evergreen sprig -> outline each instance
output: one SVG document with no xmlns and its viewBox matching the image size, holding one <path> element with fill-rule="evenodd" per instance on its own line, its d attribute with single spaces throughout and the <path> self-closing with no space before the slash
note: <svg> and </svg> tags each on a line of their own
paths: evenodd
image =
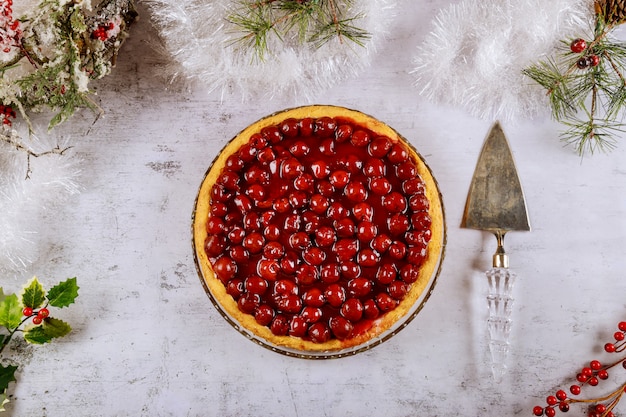
<svg viewBox="0 0 626 417">
<path fill-rule="evenodd" d="M 235 37 L 232 44 L 238 44 L 245 48 L 251 48 L 256 52 L 255 56 L 260 60 L 264 60 L 267 54 L 271 53 L 269 39 L 273 37 L 281 43 L 302 45 L 308 43 L 317 49 L 333 39 L 337 39 L 341 42 L 348 41 L 363 47 L 365 42 L 371 35 L 365 30 L 358 27 L 357 22 L 364 17 L 361 13 L 350 14 L 353 1 L 321 0 L 244 0 L 236 3 L 227 19 L 234 27 Z"/>
<path fill-rule="evenodd" d="M 626 44 L 617 41 L 610 35 L 618 23 L 607 23 L 601 13 L 596 16 L 596 25 L 593 31 L 593 38 L 581 52 L 572 47 L 575 40 L 563 41 L 556 58 L 549 58 L 523 70 L 524 74 L 532 79 L 546 90 L 554 118 L 565 126 L 566 130 L 562 133 L 561 138 L 566 144 L 573 146 L 580 155 L 613 149 L 616 145 L 616 134 L 626 131 L 623 119 L 623 110 L 626 105 Z"/>
</svg>

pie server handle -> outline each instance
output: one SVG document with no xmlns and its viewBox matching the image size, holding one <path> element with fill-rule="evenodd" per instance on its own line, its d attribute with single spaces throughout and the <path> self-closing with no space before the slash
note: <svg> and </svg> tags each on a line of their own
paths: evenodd
<svg viewBox="0 0 626 417">
<path fill-rule="evenodd" d="M 509 337 L 512 323 L 511 316 L 513 301 L 512 293 L 515 280 L 516 274 L 508 268 L 502 267 L 495 267 L 485 272 L 488 280 L 488 293 L 487 297 L 488 311 L 488 317 L 489 347 L 491 359 L 491 367 L 493 376 L 496 381 L 501 381 L 507 370 L 506 361 L 509 350 Z"/>
</svg>

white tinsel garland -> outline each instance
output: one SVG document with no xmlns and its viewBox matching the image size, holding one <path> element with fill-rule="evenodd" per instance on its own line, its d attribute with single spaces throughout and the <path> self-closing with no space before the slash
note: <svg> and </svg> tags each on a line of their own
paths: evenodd
<svg viewBox="0 0 626 417">
<path fill-rule="evenodd" d="M 522 74 L 523 69 L 553 53 L 560 41 L 590 32 L 593 26 L 593 0 L 465 0 L 440 11 L 435 20 L 433 30 L 420 46 L 414 60 L 415 67 L 413 71 L 420 93 L 433 101 L 463 107 L 476 117 L 508 119 L 535 116 L 539 110 L 548 108 L 548 101 L 544 90 Z"/>
<path fill-rule="evenodd" d="M 61 155 L 51 154 L 38 157 L 30 157 L 30 171 L 26 152 L 6 143 L 0 142 L 0 214 L 0 268 L 0 277 L 5 277 L 25 272 L 32 263 L 37 260 L 41 241 L 39 233 L 50 220 L 49 216 L 72 196 L 79 192 L 78 178 L 80 174 L 79 165 L 80 161 L 68 150 Z M 57 147 L 63 149 L 68 147 L 67 140 L 59 144 L 56 139 L 46 138 L 40 139 L 31 135 L 28 145 L 31 151 L 38 153 L 46 152 Z M 19 137 L 17 132 L 13 131 L 12 135 Z"/>
<path fill-rule="evenodd" d="M 226 20 L 235 2 L 231 0 L 148 0 L 154 23 L 164 44 L 165 51 L 174 58 L 175 63 L 165 70 L 174 78 L 178 77 L 184 80 L 195 80 L 204 83 L 209 91 L 218 90 L 223 97 L 229 95 L 240 95 L 244 100 L 256 96 L 267 97 L 282 96 L 313 98 L 318 93 L 335 85 L 339 82 L 354 76 L 369 64 L 372 55 L 385 35 L 395 14 L 395 0 L 363 0 L 355 1 L 356 14 L 362 13 L 363 17 L 354 23 L 371 34 L 364 47 L 345 41 L 333 40 L 317 49 L 307 45 L 286 45 L 275 43 L 269 44 L 269 49 L 276 52 L 260 61 L 254 50 L 238 48 L 233 42 L 233 26 Z"/>
</svg>

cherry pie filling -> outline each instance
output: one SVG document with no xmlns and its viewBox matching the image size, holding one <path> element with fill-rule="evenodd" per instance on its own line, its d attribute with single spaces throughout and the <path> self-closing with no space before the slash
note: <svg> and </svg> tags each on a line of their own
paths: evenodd
<svg viewBox="0 0 626 417">
<path fill-rule="evenodd" d="M 377 134 L 347 118 L 317 118 L 289 119 L 262 129 L 228 158 L 210 192 L 210 204 L 204 249 L 215 274 L 242 313 L 252 315 L 259 325 L 266 326 L 277 336 L 291 336 L 321 344 L 332 339 L 346 340 L 366 332 L 379 317 L 395 309 L 419 277 L 419 269 L 427 254 L 427 247 L 431 237 L 431 221 L 424 183 L 419 176 L 416 162 L 404 143 Z"/>
</svg>

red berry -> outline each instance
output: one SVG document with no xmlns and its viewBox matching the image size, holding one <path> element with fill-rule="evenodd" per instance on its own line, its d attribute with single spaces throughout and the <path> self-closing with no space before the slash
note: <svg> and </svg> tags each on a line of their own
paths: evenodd
<svg viewBox="0 0 626 417">
<path fill-rule="evenodd" d="M 269 325 L 271 323 L 275 313 L 273 309 L 267 305 L 262 305 L 257 308 L 254 314 L 255 315 L 255 319 L 260 325 L 265 326 Z"/>
<path fill-rule="evenodd" d="M 563 390 L 558 390 L 555 395 L 558 400 L 562 401 L 566 399 L 567 397 L 567 393 Z"/>
<path fill-rule="evenodd" d="M 312 173 L 315 178 L 320 179 L 327 177 L 330 173 L 330 170 L 326 162 L 322 160 L 314 162 L 313 162 L 310 167 Z"/>
<path fill-rule="evenodd" d="M 302 298 L 305 305 L 315 307 L 320 307 L 324 305 L 326 301 L 323 293 L 321 289 L 317 288 L 311 288 L 303 294 Z"/>
<path fill-rule="evenodd" d="M 223 283 L 227 283 L 231 279 L 233 278 L 237 270 L 237 266 L 234 261 L 230 257 L 223 256 L 218 258 L 213 265 L 213 268 L 216 275 Z"/>
<path fill-rule="evenodd" d="M 557 414 L 556 413 L 555 409 L 550 407 L 546 407 L 545 410 L 545 415 L 548 417 L 553 417 Z"/>
<path fill-rule="evenodd" d="M 592 360 L 590 363 L 590 368 L 593 370 L 597 370 L 601 369 L 602 365 L 600 361 L 596 360 Z"/>
<path fill-rule="evenodd" d="M 533 409 L 533 415 L 538 416 L 543 416 L 543 408 L 540 406 L 535 406 Z"/>
<path fill-rule="evenodd" d="M 599 379 L 604 380 L 608 379 L 609 375 L 607 370 L 605 369 L 603 369 L 598 371 L 597 376 Z"/>
<path fill-rule="evenodd" d="M 33 324 L 38 325 L 42 323 L 43 319 L 42 317 L 36 316 L 34 318 L 33 316 L 32 322 Z"/>
<path fill-rule="evenodd" d="M 238 299 L 237 303 L 240 310 L 241 311 L 247 314 L 252 314 L 261 304 L 261 298 L 259 294 L 251 293 L 245 293 Z"/>
<path fill-rule="evenodd" d="M 275 316 L 270 326 L 270 329 L 274 335 L 287 335 L 289 330 L 289 322 L 286 316 L 280 314 Z"/>
<path fill-rule="evenodd" d="M 569 404 L 567 402 L 563 401 L 559 403 L 559 410 L 563 412 L 568 412 L 570 408 Z"/>
<path fill-rule="evenodd" d="M 385 195 L 392 191 L 392 186 L 388 179 L 384 177 L 379 177 L 377 178 L 373 178 L 369 183 L 369 187 L 371 191 L 375 194 L 380 195 Z"/>
<path fill-rule="evenodd" d="M 340 316 L 336 316 L 331 318 L 329 322 L 331 331 L 335 336 L 338 339 L 342 340 L 350 337 L 352 333 L 353 329 L 353 325 L 349 321 L 344 318 Z"/>
<path fill-rule="evenodd" d="M 367 319 L 368 319 L 372 320 L 376 318 L 380 315 L 380 311 L 377 306 L 375 301 L 372 299 L 367 299 L 363 304 L 363 316 Z"/>
<path fill-rule="evenodd" d="M 349 181 L 350 175 L 347 171 L 339 170 L 331 173 L 329 177 L 329 180 L 332 186 L 339 188 L 342 188 L 347 185 Z"/>
<path fill-rule="evenodd" d="M 579 69 L 585 69 L 589 66 L 589 62 L 586 57 L 580 57 L 582 58 L 578 59 L 576 64 Z"/>
<path fill-rule="evenodd" d="M 308 324 L 305 318 L 297 316 L 292 318 L 289 324 L 289 335 L 295 337 L 304 337 L 308 330 Z"/>
<path fill-rule="evenodd" d="M 600 58 L 599 56 L 594 54 L 595 55 L 590 55 L 588 58 L 588 65 L 592 67 L 598 66 L 600 62 Z"/>
<path fill-rule="evenodd" d="M 592 386 L 597 386 L 599 382 L 598 378 L 594 376 L 594 377 L 589 378 L 588 383 Z"/>
<path fill-rule="evenodd" d="M 312 265 L 301 265 L 296 274 L 296 281 L 301 285 L 310 285 L 319 279 L 319 275 L 318 271 L 316 267 Z"/>
<path fill-rule="evenodd" d="M 33 313 L 33 308 L 29 307 L 24 307 L 23 311 L 22 312 L 24 316 L 31 316 Z"/>
<path fill-rule="evenodd" d="M 49 316 L 49 310 L 46 308 L 42 308 L 38 311 L 37 315 L 38 317 L 45 318 Z"/>
<path fill-rule="evenodd" d="M 392 144 L 389 138 L 381 136 L 376 138 L 369 144 L 368 149 L 368 153 L 372 156 L 376 158 L 382 158 L 387 155 L 387 153 L 391 150 Z"/>
<path fill-rule="evenodd" d="M 351 298 L 346 300 L 341 307 L 340 312 L 343 317 L 349 321 L 353 323 L 358 322 L 362 318 L 363 312 L 363 306 L 360 300 L 355 298 Z"/>
<path fill-rule="evenodd" d="M 573 53 L 580 53 L 584 51 L 587 47 L 587 44 L 585 40 L 580 38 L 577 38 L 572 41 L 570 45 L 570 48 Z"/>
<path fill-rule="evenodd" d="M 391 213 L 398 213 L 402 212 L 407 209 L 407 204 L 406 200 L 403 195 L 398 192 L 392 192 L 382 197 L 382 203 L 383 207 Z"/>
<path fill-rule="evenodd" d="M 371 139 L 369 133 L 363 130 L 358 130 L 354 132 L 353 132 L 352 136 L 350 140 L 353 145 L 358 147 L 362 147 L 368 145 Z"/>
<path fill-rule="evenodd" d="M 320 308 L 309 306 L 304 306 L 300 314 L 301 317 L 304 318 L 307 323 L 314 323 L 318 321 L 322 318 L 322 311 Z"/>
<path fill-rule="evenodd" d="M 618 325 L 618 329 L 623 332 L 626 332 L 626 321 L 621 321 Z"/>
<path fill-rule="evenodd" d="M 554 396 L 548 396 L 546 400 L 546 403 L 551 406 L 553 406 L 557 404 L 558 402 L 557 398 Z"/>
<path fill-rule="evenodd" d="M 338 126 L 335 132 L 335 138 L 338 143 L 344 142 L 350 139 L 353 131 L 352 125 L 344 124 Z"/>
<path fill-rule="evenodd" d="M 333 263 L 331 264 L 326 264 L 321 267 L 320 276 L 321 281 L 328 283 L 334 283 L 340 280 L 341 276 L 340 275 L 340 268 L 338 264 Z"/>
<path fill-rule="evenodd" d="M 328 326 L 322 322 L 318 322 L 311 325 L 308 330 L 308 334 L 312 341 L 316 343 L 323 343 L 327 341 L 331 338 L 331 332 Z"/>
<path fill-rule="evenodd" d="M 348 283 L 348 288 L 347 286 L 349 292 L 352 297 L 359 297 L 357 298 L 363 297 L 367 295 L 371 292 L 373 287 L 373 283 L 369 279 L 362 277 L 357 277 L 352 279 Z"/>
<path fill-rule="evenodd" d="M 368 192 L 362 182 L 351 182 L 346 185 L 344 192 L 347 198 L 354 202 L 362 202 L 366 200 L 368 196 Z"/>
<path fill-rule="evenodd" d="M 625 337 L 624 333 L 620 331 L 619 332 L 615 332 L 614 337 L 616 341 L 623 341 Z"/>
<path fill-rule="evenodd" d="M 570 392 L 574 395 L 579 395 L 581 391 L 581 387 L 578 385 L 574 385 L 570 386 Z"/>
<path fill-rule="evenodd" d="M 609 353 L 611 353 L 615 352 L 615 345 L 612 343 L 606 343 L 604 346 L 604 350 Z"/>
<path fill-rule="evenodd" d="M 386 172 L 385 164 L 381 160 L 372 158 L 367 161 L 363 169 L 363 173 L 368 177 L 376 178 L 380 177 L 384 177 Z"/>
<path fill-rule="evenodd" d="M 341 285 L 337 284 L 329 284 L 325 291 L 324 295 L 327 301 L 331 306 L 336 307 L 340 307 L 345 300 L 345 289 Z"/>
</svg>

